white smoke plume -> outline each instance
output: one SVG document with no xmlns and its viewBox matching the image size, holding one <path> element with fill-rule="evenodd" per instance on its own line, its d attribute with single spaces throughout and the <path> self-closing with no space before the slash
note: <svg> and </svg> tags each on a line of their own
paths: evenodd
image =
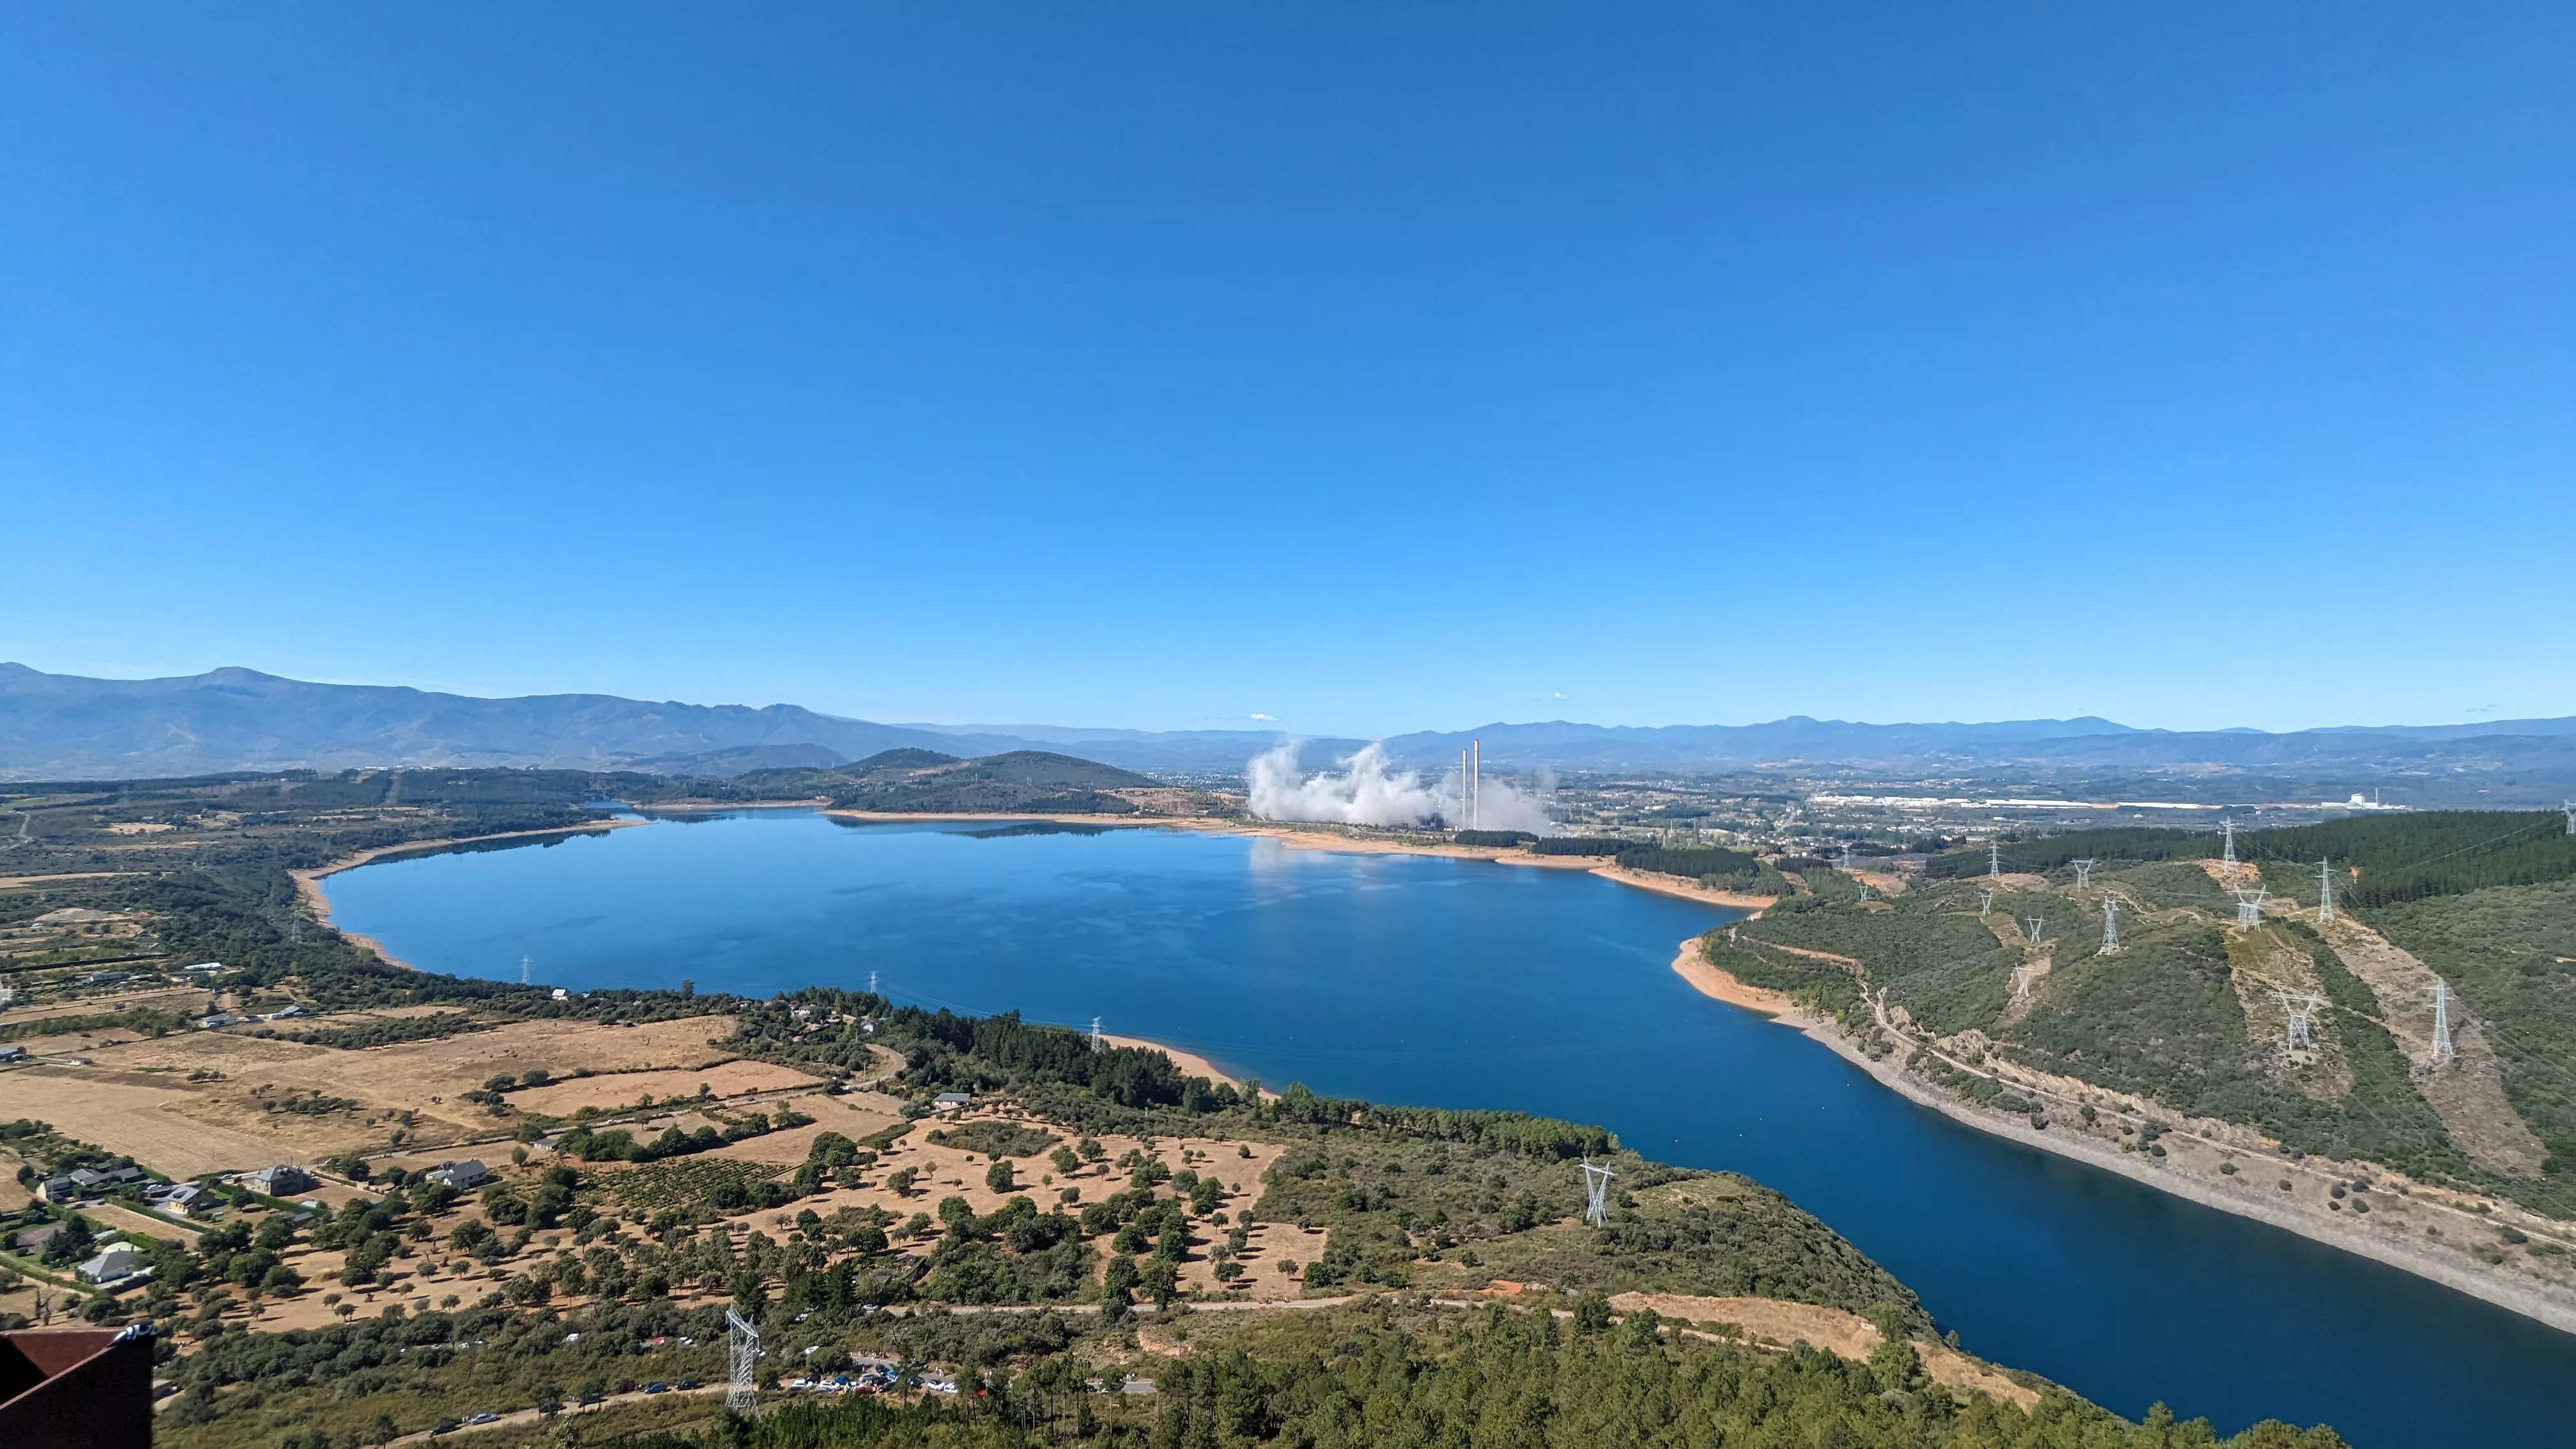
<svg viewBox="0 0 2576 1449">
<path fill-rule="evenodd" d="M 1554 781 L 1544 774 L 1533 789 L 1524 789 L 1503 778 L 1487 773 L 1480 782 L 1477 827 L 1488 830 L 1520 830 L 1546 838 L 1561 833 L 1561 828 L 1550 816 L 1548 807 Z M 1463 824 L 1463 812 L 1453 812 L 1450 818 Z M 1456 785 L 1448 787 L 1455 798 Z"/>
<path fill-rule="evenodd" d="M 1299 742 L 1289 741 L 1253 759 L 1248 766 L 1249 809 L 1260 818 L 1398 828 L 1464 824 L 1459 775 L 1453 772 L 1430 784 L 1416 772 L 1392 770 L 1382 744 L 1372 743 L 1335 763 L 1340 768 L 1304 776 L 1298 766 Z M 1545 782 L 1538 791 L 1525 791 L 1500 778 L 1487 775 L 1481 784 L 1480 828 L 1553 835 L 1560 829 L 1547 814 Z"/>
</svg>

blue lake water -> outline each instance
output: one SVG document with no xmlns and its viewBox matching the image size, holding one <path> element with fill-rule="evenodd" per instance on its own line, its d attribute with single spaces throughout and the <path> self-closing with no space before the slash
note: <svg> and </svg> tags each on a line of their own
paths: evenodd
<svg viewBox="0 0 2576 1449">
<path fill-rule="evenodd" d="M 1191 1048 L 1244 1075 L 1384 1102 L 1517 1109 L 1608 1126 L 1636 1151 L 1679 1164 L 1741 1171 L 1788 1194 L 1904 1279 L 1971 1352 L 2041 1373 L 2133 1419 L 2158 1399 L 2231 1432 L 2263 1416 L 2333 1424 L 2357 1446 L 2576 1444 L 2576 1338 L 2367 1261 L 1962 1127 L 1905 1101 L 1804 1036 L 1698 995 L 1669 969 L 1677 944 L 1729 914 L 1582 875 L 1431 858 L 1292 851 L 1272 840 L 1157 829 L 992 837 L 987 825 L 852 825 L 804 812 L 743 812 L 534 845 L 386 861 L 326 879 L 336 920 L 422 968 L 515 981 L 523 955 L 539 981 L 572 988 L 678 985 L 761 996 L 803 985 L 879 986 L 895 1000 L 1087 1025 Z"/>
</svg>

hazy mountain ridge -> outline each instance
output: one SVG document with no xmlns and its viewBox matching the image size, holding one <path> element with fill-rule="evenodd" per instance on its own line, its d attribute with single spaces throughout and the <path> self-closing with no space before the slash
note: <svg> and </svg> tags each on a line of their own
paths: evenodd
<svg viewBox="0 0 2576 1449">
<path fill-rule="evenodd" d="M 397 687 L 315 684 L 234 668 L 167 680 L 98 680 L 0 664 L 0 779 L 105 779 L 302 768 L 463 765 L 643 770 L 668 774 L 730 776 L 771 769 L 830 769 L 896 748 L 981 757 L 1035 749 L 1130 770 L 1171 774 L 1234 771 L 1288 735 L 1275 731 L 1144 731 L 1053 726 L 949 727 L 845 719 L 792 705 L 700 705 L 577 694 L 487 699 Z M 1979 777 L 2015 773 L 2040 778 L 2123 772 L 2149 776 L 2234 774 L 2371 783 L 2437 776 L 2465 792 L 2487 778 L 2537 799 L 2576 786 L 2576 718 L 2447 725 L 2330 727 L 2291 733 L 2143 730 L 2103 719 L 1878 724 L 1796 717 L 1752 725 L 1601 726 L 1556 720 L 1397 735 L 1384 742 L 1397 765 L 1434 772 L 1450 769 L 1469 740 L 1480 740 L 1488 769 L 1648 770 Z M 1302 755 L 1311 766 L 1358 749 L 1360 740 L 1306 739 Z"/>
<path fill-rule="evenodd" d="M 821 745 L 846 760 L 904 746 L 958 751 L 960 739 L 824 715 L 796 706 L 709 706 L 576 694 L 487 699 L 399 687 L 314 684 L 232 667 L 180 678 L 128 681 L 49 675 L 15 664 L 0 664 L 0 774 L 12 778 L 126 778 L 294 768 L 334 769 L 394 765 L 540 766 L 605 770 L 762 747 Z"/>
</svg>

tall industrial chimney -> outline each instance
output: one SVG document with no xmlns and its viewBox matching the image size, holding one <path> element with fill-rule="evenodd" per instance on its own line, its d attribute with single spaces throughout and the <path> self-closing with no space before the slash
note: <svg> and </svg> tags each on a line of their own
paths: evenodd
<svg viewBox="0 0 2576 1449">
<path fill-rule="evenodd" d="M 1471 787 L 1469 799 L 1470 828 L 1480 828 L 1481 739 L 1473 739 L 1471 743 Z"/>
</svg>

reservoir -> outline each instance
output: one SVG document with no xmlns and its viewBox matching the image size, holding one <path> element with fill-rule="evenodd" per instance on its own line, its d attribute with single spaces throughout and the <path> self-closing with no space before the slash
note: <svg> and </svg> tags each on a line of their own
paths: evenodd
<svg viewBox="0 0 2576 1449">
<path fill-rule="evenodd" d="M 324 881 L 337 923 L 421 968 L 514 981 L 525 956 L 537 981 L 570 988 L 678 986 L 759 996 L 810 984 L 879 988 L 898 1001 L 1103 1028 L 1195 1050 L 1246 1077 L 1387 1103 L 1516 1109 L 1605 1126 L 1648 1158 L 1742 1172 L 1789 1195 L 1906 1281 L 1970 1352 L 2045 1375 L 2132 1419 L 2158 1400 L 2231 1433 L 2264 1416 L 2331 1424 L 2358 1446 L 2576 1444 L 2576 1338 L 2360 1258 L 1970 1129 L 1907 1102 L 1802 1035 L 1696 994 L 1669 967 L 1679 942 L 1732 915 L 1582 874 L 1426 857 L 1292 850 L 1271 839 L 1152 828 L 1013 832 L 990 823 L 854 824 L 793 810 L 659 821 L 595 836 L 379 862 Z"/>
</svg>

